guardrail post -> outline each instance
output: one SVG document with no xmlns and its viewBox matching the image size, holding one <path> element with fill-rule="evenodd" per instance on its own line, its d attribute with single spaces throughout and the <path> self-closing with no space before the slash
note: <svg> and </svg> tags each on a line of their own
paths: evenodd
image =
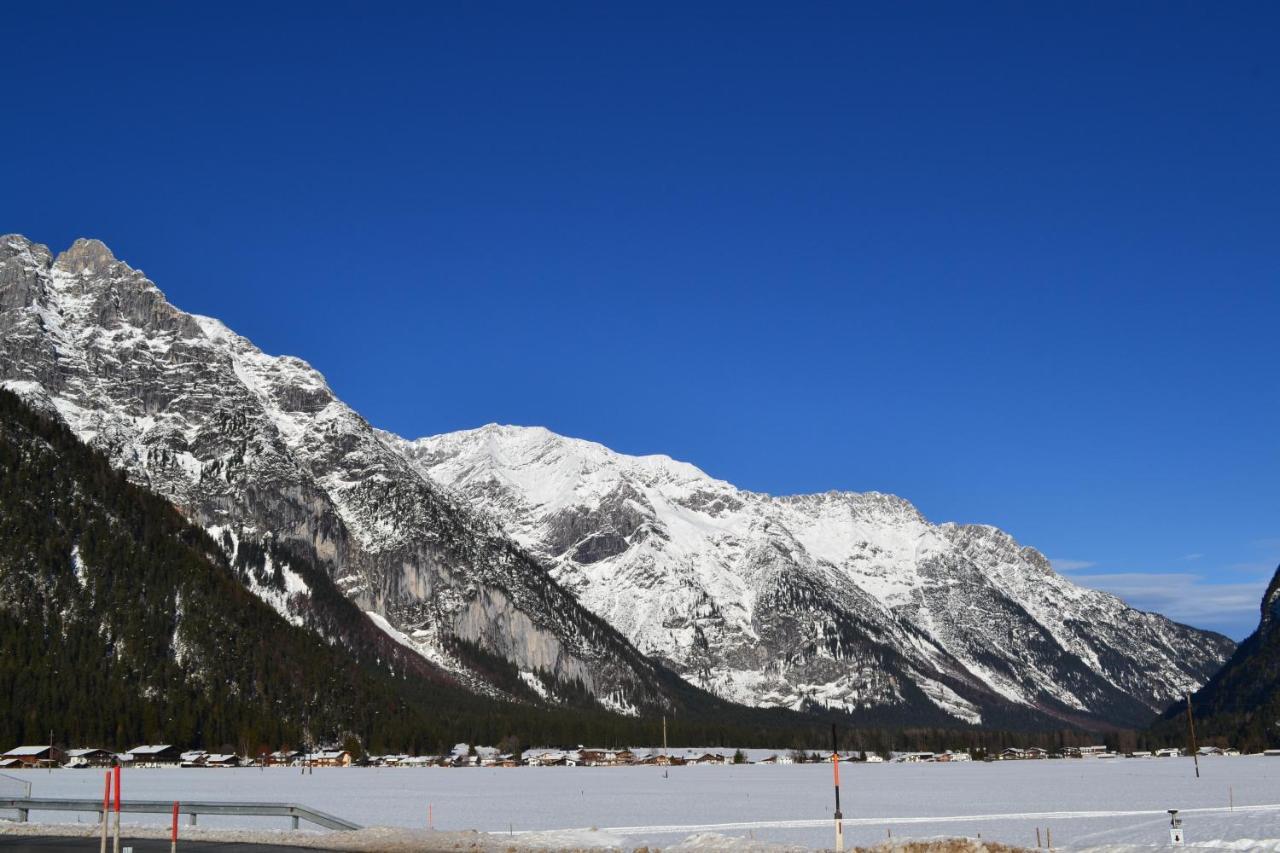
<svg viewBox="0 0 1280 853">
<path fill-rule="evenodd" d="M 197 812 L 193 811 L 189 813 L 189 826 L 197 826 Z"/>
<path fill-rule="evenodd" d="M 28 810 L 23 808 L 18 808 L 18 821 L 24 823 L 28 821 Z"/>
<path fill-rule="evenodd" d="M 292 829 L 297 830 L 300 826 L 300 820 L 299 816 L 295 814 L 296 815 L 292 815 Z"/>
</svg>

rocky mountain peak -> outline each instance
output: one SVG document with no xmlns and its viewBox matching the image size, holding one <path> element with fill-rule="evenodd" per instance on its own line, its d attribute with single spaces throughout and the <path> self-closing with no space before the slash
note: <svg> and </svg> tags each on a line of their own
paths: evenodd
<svg viewBox="0 0 1280 853">
<path fill-rule="evenodd" d="M 1268 586 L 1261 603 L 1261 614 L 1260 631 L 1269 631 L 1280 619 L 1280 568 L 1278 568 Z"/>
<path fill-rule="evenodd" d="M 102 241 L 92 238 L 79 238 L 65 251 L 58 255 L 54 263 L 57 268 L 72 274 L 99 274 L 109 269 L 111 265 L 118 262 L 111 250 Z"/>
</svg>

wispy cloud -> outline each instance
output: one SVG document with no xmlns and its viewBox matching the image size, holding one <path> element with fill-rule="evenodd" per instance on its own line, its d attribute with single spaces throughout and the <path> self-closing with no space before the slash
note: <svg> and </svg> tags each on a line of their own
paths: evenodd
<svg viewBox="0 0 1280 853">
<path fill-rule="evenodd" d="M 1181 557 L 1181 560 L 1186 561 L 1194 561 L 1199 560 L 1204 557 L 1203 553 L 1196 552 L 1187 554 Z"/>
<path fill-rule="evenodd" d="M 1098 564 L 1094 561 L 1050 558 L 1050 562 L 1056 571 L 1063 572 L 1077 571 L 1091 568 Z"/>
<path fill-rule="evenodd" d="M 1241 582 L 1210 583 L 1200 574 L 1176 572 L 1153 573 L 1131 572 L 1113 572 L 1072 576 L 1076 582 L 1115 594 L 1137 609 L 1159 612 L 1176 621 L 1220 631 L 1238 639 L 1250 633 L 1257 625 L 1259 604 L 1268 580 L 1265 576 Z"/>
</svg>

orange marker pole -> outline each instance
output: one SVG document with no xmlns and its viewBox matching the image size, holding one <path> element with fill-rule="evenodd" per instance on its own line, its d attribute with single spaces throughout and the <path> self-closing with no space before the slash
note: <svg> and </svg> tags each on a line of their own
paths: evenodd
<svg viewBox="0 0 1280 853">
<path fill-rule="evenodd" d="M 844 849 L 843 820 L 840 803 L 839 763 L 838 742 L 835 724 L 832 724 L 833 751 L 832 755 L 835 798 L 835 810 L 834 814 L 836 841 L 835 846 L 837 853 L 841 853 Z"/>
<path fill-rule="evenodd" d="M 429 802 L 428 813 L 428 824 L 429 828 L 434 829 L 433 812 L 433 806 Z"/>
<path fill-rule="evenodd" d="M 179 802 L 175 800 L 173 804 L 172 817 L 171 840 L 171 853 L 176 853 L 179 829 Z"/>
<path fill-rule="evenodd" d="M 114 787 L 114 801 L 115 825 L 113 849 L 114 853 L 120 853 L 121 805 L 121 768 L 118 763 L 113 769 Z"/>
</svg>

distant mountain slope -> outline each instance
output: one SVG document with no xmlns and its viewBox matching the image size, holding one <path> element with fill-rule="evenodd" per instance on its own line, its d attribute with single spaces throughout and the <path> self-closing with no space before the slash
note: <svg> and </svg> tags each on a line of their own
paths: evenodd
<svg viewBox="0 0 1280 853">
<path fill-rule="evenodd" d="M 1078 586 L 1055 573 L 1042 555 L 991 526 L 931 525 L 907 501 L 889 495 L 842 493 L 781 497 L 746 492 L 665 456 L 628 457 L 594 443 L 558 436 L 543 429 L 492 426 L 399 444 L 423 473 L 444 484 L 496 519 L 586 605 L 620 629 L 643 652 L 656 656 L 696 683 L 737 702 L 798 708 L 816 704 L 851 710 L 896 709 L 899 714 L 943 711 L 954 720 L 1005 726 L 1050 717 L 1071 721 L 1141 725 L 1183 690 L 1196 688 L 1234 648 L 1225 637 L 1132 609 L 1113 596 Z"/>
<path fill-rule="evenodd" d="M 1241 643 L 1227 662 L 1207 683 L 1192 695 L 1191 700 L 1198 734 L 1207 741 L 1219 736 L 1247 750 L 1280 747 L 1280 570 L 1278 568 L 1262 598 L 1260 623 L 1256 631 Z M 1156 729 L 1180 741 L 1184 734 L 1185 704 L 1175 701 L 1164 713 L 1163 720 Z"/>
<path fill-rule="evenodd" d="M 249 564 L 233 565 L 206 534 L 188 524 L 169 503 L 127 482 L 104 458 L 80 444 L 65 427 L 33 413 L 12 394 L 0 390 L 0 649 L 0 692 L 10 712 L 0 715 L 0 743 L 46 742 L 50 730 L 77 743 L 128 744 L 162 738 L 179 743 L 254 749 L 355 735 L 368 742 L 433 744 L 450 734 L 435 716 L 447 708 L 452 716 L 480 705 L 443 673 L 372 628 L 365 642 L 366 662 L 294 625 L 246 590 L 246 576 L 262 569 Z M 262 584 L 284 596 L 294 582 L 325 583 L 312 568 L 278 564 L 262 576 Z"/>
<path fill-rule="evenodd" d="M 655 667 L 603 620 L 587 611 L 502 531 L 426 478 L 329 389 L 322 376 L 298 358 L 268 356 L 215 320 L 186 314 L 169 304 L 154 284 L 94 240 L 80 240 L 56 258 L 45 248 L 14 234 L 0 239 L 0 383 L 57 417 L 136 481 L 170 499 L 239 562 L 260 562 L 278 551 L 318 565 L 347 598 L 372 615 L 365 620 L 483 694 L 511 696 L 523 689 L 565 703 L 591 702 L 628 713 L 668 710 L 683 701 L 679 680 Z M 322 634 L 361 627 L 328 624 L 316 607 L 298 607 L 314 594 L 286 572 L 284 592 L 266 587 L 251 572 L 247 586 L 287 618 Z M 513 663 L 519 684 L 499 683 L 489 676 Z M 343 634 L 343 643 L 361 645 L 356 634 Z"/>
</svg>

